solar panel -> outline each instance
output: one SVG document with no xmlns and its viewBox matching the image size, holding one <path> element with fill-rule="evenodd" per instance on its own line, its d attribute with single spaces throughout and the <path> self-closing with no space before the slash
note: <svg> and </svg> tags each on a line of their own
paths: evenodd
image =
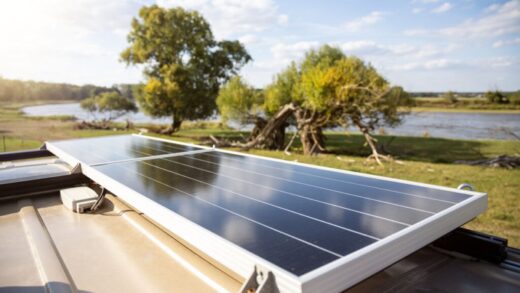
<svg viewBox="0 0 520 293">
<path fill-rule="evenodd" d="M 45 143 L 49 150 L 72 165 L 80 163 L 84 174 L 99 183 L 202 252 L 242 276 L 247 277 L 256 265 L 274 273 L 278 287 L 283 291 L 307 292 L 344 290 L 468 221 L 486 209 L 487 194 L 422 184 L 247 155 L 211 148 L 195 146 L 136 135 L 128 135 Z"/>
<path fill-rule="evenodd" d="M 79 139 L 58 141 L 52 143 L 54 147 L 58 148 L 63 152 L 72 157 L 79 162 L 90 165 L 98 165 L 122 161 L 126 161 L 138 159 L 145 157 L 169 154 L 182 153 L 195 151 L 204 149 L 194 146 L 177 144 L 166 147 L 166 143 L 148 139 L 142 139 L 136 136 L 128 135 L 118 135 L 114 136 L 98 137 Z M 146 148 L 148 151 L 146 156 L 139 151 Z"/>
</svg>

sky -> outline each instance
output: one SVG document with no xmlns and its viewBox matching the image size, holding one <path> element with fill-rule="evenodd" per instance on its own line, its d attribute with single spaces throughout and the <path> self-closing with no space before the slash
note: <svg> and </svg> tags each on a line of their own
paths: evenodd
<svg viewBox="0 0 520 293">
<path fill-rule="evenodd" d="M 0 5 L 0 76 L 4 78 L 82 84 L 112 85 L 118 83 L 136 83 L 144 80 L 140 68 L 127 66 L 119 60 L 119 53 L 128 46 L 126 38 L 132 19 L 143 5 L 157 4 L 164 7 L 178 6 L 199 11 L 209 23 L 217 39 L 240 40 L 254 59 L 240 72 L 250 84 L 260 88 L 271 82 L 274 75 L 287 66 L 290 61 L 300 59 L 306 51 L 326 43 L 340 47 L 347 55 L 355 55 L 370 63 L 394 85 L 400 85 L 409 91 L 457 91 L 520 90 L 520 0 L 493 1 L 465 0 L 449 1 L 433 0 L 376 1 L 325 0 L 321 1 L 225 0 L 47 0 L 1 0 Z"/>
</svg>

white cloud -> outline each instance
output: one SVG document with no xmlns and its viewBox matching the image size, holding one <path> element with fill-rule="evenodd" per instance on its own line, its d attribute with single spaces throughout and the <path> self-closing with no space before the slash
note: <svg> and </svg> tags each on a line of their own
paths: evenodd
<svg viewBox="0 0 520 293">
<path fill-rule="evenodd" d="M 238 39 L 242 44 L 247 45 L 253 44 L 258 42 L 260 39 L 254 34 L 247 34 L 238 38 Z"/>
<path fill-rule="evenodd" d="M 430 31 L 423 29 L 409 29 L 404 31 L 403 34 L 407 36 L 421 36 L 426 35 L 430 33 Z"/>
<path fill-rule="evenodd" d="M 517 39 L 505 40 L 500 40 L 493 43 L 492 47 L 495 48 L 499 48 L 505 46 L 512 45 L 516 45 L 520 44 L 520 38 L 515 38 Z"/>
<path fill-rule="evenodd" d="M 452 9 L 453 5 L 448 2 L 446 2 L 437 7 L 432 10 L 433 13 L 443 13 L 448 11 Z"/>
<path fill-rule="evenodd" d="M 390 68 L 391 70 L 398 71 L 423 70 L 430 70 L 451 69 L 460 68 L 468 66 L 465 62 L 458 60 L 443 58 L 439 58 L 437 59 L 433 59 L 422 62 L 412 62 L 395 65 Z"/>
<path fill-rule="evenodd" d="M 118 54 L 126 45 L 126 34 L 129 30 L 132 16 L 136 14 L 141 4 L 132 0 L 125 0 L 108 2 L 101 0 L 78 1 L 58 0 L 41 1 L 36 0 L 0 1 L 0 39 L 5 40 L 0 47 L 0 72 L 7 77 L 40 80 L 67 82 L 108 84 L 122 80 L 131 81 L 136 77 L 135 70 L 129 69 L 125 76 L 124 65 L 118 62 Z M 113 74 L 112 78 L 106 77 Z"/>
<path fill-rule="evenodd" d="M 520 32 L 520 1 L 516 0 L 512 0 L 502 4 L 495 4 L 489 7 L 488 8 L 484 16 L 478 19 L 469 19 L 461 24 L 451 27 L 446 28 L 441 30 L 440 33 L 448 36 L 459 37 L 469 37 L 474 38 L 493 37 Z"/>
<path fill-rule="evenodd" d="M 423 64 L 424 68 L 428 70 L 441 69 L 457 67 L 464 65 L 464 63 L 458 60 L 456 60 L 443 58 L 441 59 L 435 59 L 428 61 Z"/>
<path fill-rule="evenodd" d="M 291 44 L 279 43 L 275 45 L 271 48 L 271 52 L 274 58 L 273 62 L 287 64 L 293 60 L 297 60 L 303 56 L 305 52 L 313 48 L 317 47 L 320 43 L 313 41 L 301 41 L 303 42 L 298 42 Z"/>
<path fill-rule="evenodd" d="M 401 45 L 387 46 L 378 44 L 374 41 L 362 40 L 356 41 L 351 41 L 339 44 L 340 48 L 347 54 L 350 54 L 362 56 L 378 56 L 387 55 L 391 54 L 398 55 L 409 53 L 414 49 L 413 47 L 405 44 Z"/>
<path fill-rule="evenodd" d="M 158 4 L 165 7 L 171 7 L 178 6 L 199 11 L 208 21 L 211 25 L 213 31 L 217 38 L 226 38 L 234 36 L 238 34 L 245 34 L 261 32 L 275 25 L 283 25 L 288 23 L 289 19 L 287 15 L 278 12 L 278 6 L 271 0 L 258 0 L 254 1 L 232 0 L 198 0 L 194 1 L 182 0 L 157 0 Z"/>
<path fill-rule="evenodd" d="M 424 10 L 421 8 L 413 8 L 412 11 L 412 13 L 417 14 L 422 12 Z"/>
<path fill-rule="evenodd" d="M 391 67 L 391 70 L 398 71 L 423 70 L 431 71 L 432 70 L 442 70 L 465 69 L 477 69 L 481 70 L 484 69 L 488 70 L 491 69 L 510 68 L 518 65 L 519 62 L 518 58 L 506 56 L 500 56 L 502 57 L 478 58 L 464 61 L 463 60 L 448 58 L 435 58 L 419 62 L 412 62 L 396 65 Z"/>
<path fill-rule="evenodd" d="M 339 44 L 342 50 L 344 50 L 346 54 L 350 54 L 359 55 L 365 57 L 382 57 L 387 58 L 388 56 L 399 57 L 403 57 L 416 59 L 436 57 L 444 56 L 448 53 L 453 51 L 459 47 L 455 45 L 447 45 L 440 47 L 430 44 L 424 44 L 419 46 L 415 46 L 407 44 L 383 45 L 377 43 L 373 41 L 365 40 L 360 40 L 356 41 L 352 41 Z"/>
<path fill-rule="evenodd" d="M 288 16 L 285 14 L 280 14 L 278 17 L 278 23 L 282 25 L 287 24 L 289 20 Z"/>
<path fill-rule="evenodd" d="M 493 68 L 501 68 L 510 67 L 514 66 L 518 64 L 518 58 L 511 57 L 507 56 L 501 56 L 497 57 L 493 57 L 488 59 L 479 60 L 478 65 L 479 65 L 486 68 L 490 67 Z"/>
<path fill-rule="evenodd" d="M 374 11 L 369 14 L 360 18 L 345 23 L 344 27 L 349 31 L 353 32 L 358 31 L 363 28 L 371 25 L 375 24 L 381 20 L 384 13 L 379 11 Z"/>
</svg>

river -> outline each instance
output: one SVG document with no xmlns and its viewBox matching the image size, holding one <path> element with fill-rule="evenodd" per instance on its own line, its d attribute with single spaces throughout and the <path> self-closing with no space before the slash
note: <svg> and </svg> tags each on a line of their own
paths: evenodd
<svg viewBox="0 0 520 293">
<path fill-rule="evenodd" d="M 487 139 L 510 140 L 515 139 L 520 136 L 520 114 L 453 112 L 416 112 L 406 115 L 402 124 L 393 128 L 385 127 L 384 132 L 390 135 L 423 136 L 464 139 Z M 78 102 L 69 104 L 51 104 L 26 107 L 21 110 L 27 115 L 32 116 L 72 115 L 81 120 L 89 120 L 93 118 L 89 113 L 81 109 Z M 119 118 L 118 120 L 123 121 L 128 118 L 135 123 L 169 123 L 170 119 L 166 118 L 162 119 L 151 118 L 140 112 Z M 337 131 L 344 131 L 340 129 L 334 129 Z M 375 132 L 380 133 L 381 129 Z M 350 129 L 352 132 L 356 129 Z"/>
</svg>

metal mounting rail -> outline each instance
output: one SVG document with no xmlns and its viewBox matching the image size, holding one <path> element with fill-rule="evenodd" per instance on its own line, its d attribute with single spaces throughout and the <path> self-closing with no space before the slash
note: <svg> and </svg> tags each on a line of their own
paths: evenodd
<svg viewBox="0 0 520 293">
<path fill-rule="evenodd" d="M 5 162 L 10 161 L 21 160 L 37 158 L 45 157 L 54 156 L 52 153 L 45 149 L 31 149 L 33 150 L 28 150 L 9 152 L 0 153 L 0 162 Z"/>
</svg>

